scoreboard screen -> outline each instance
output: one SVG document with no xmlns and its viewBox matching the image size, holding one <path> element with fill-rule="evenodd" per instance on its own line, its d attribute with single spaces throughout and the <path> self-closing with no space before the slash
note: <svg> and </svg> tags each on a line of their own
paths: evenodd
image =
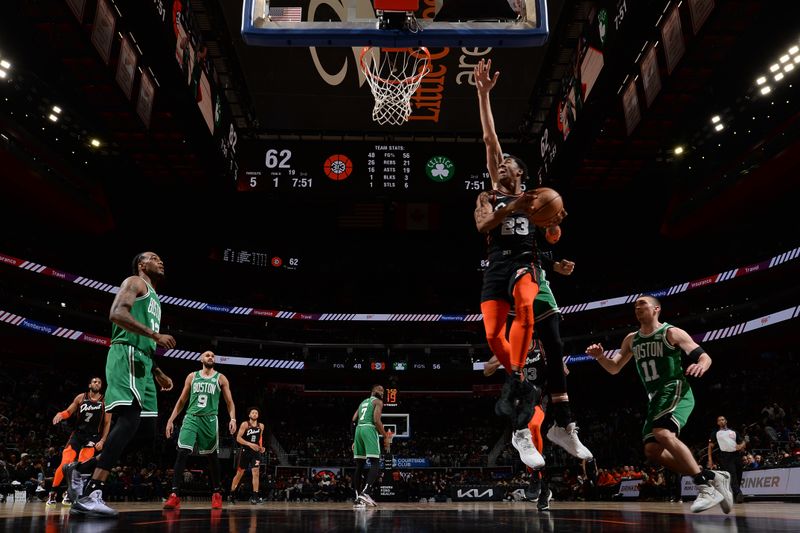
<svg viewBox="0 0 800 533">
<path fill-rule="evenodd" d="M 481 191 L 491 188 L 485 157 L 484 143 L 445 143 L 345 141 L 252 141 L 241 145 L 239 153 L 239 167 L 237 190 L 243 192 L 283 192 L 326 195 L 340 193 L 419 195 L 463 193 L 473 197 Z M 503 147 L 509 152 L 526 159 L 525 154 L 519 151 L 533 152 L 533 147 L 516 145 Z"/>
</svg>

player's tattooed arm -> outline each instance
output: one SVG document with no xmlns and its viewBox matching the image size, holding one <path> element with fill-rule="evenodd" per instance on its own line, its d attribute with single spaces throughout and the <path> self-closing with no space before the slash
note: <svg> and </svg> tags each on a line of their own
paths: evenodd
<svg viewBox="0 0 800 533">
<path fill-rule="evenodd" d="M 480 233 L 487 233 L 501 224 L 505 220 L 507 216 L 515 212 L 530 212 L 537 195 L 530 193 L 525 193 L 510 202 L 495 209 L 492 203 L 491 198 L 495 192 L 485 191 L 479 194 L 474 212 L 476 227 Z"/>
</svg>

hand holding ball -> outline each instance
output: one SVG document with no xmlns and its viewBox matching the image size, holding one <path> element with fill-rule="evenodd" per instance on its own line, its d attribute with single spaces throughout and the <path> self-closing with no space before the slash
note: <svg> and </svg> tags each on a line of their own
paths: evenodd
<svg viewBox="0 0 800 533">
<path fill-rule="evenodd" d="M 567 214 L 564 208 L 563 201 L 561 195 L 553 189 L 545 187 L 541 187 L 531 191 L 536 197 L 528 217 L 531 222 L 536 225 L 542 227 L 557 226 Z"/>
</svg>

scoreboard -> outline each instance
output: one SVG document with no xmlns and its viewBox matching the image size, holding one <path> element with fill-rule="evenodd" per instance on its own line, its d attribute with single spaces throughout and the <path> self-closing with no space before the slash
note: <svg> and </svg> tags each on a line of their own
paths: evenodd
<svg viewBox="0 0 800 533">
<path fill-rule="evenodd" d="M 241 192 L 279 192 L 328 195 L 340 193 L 349 194 L 388 194 L 413 196 L 462 193 L 474 198 L 481 191 L 491 189 L 486 163 L 485 147 L 482 142 L 460 143 L 441 143 L 362 141 L 252 141 L 242 144 L 239 153 L 239 169 L 236 189 Z M 529 146 L 509 145 L 502 148 L 525 160 L 526 153 L 535 151 Z"/>
</svg>

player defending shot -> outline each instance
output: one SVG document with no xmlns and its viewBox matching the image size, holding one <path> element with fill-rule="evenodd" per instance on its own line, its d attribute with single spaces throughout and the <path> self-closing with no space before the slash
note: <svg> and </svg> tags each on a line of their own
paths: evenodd
<svg viewBox="0 0 800 533">
<path fill-rule="evenodd" d="M 583 460 L 592 460 L 592 452 L 579 440 L 577 426 L 571 414 L 563 361 L 564 353 L 564 344 L 561 337 L 560 324 L 562 317 L 546 274 L 548 269 L 563 276 L 571 276 L 576 263 L 565 259 L 554 260 L 552 246 L 560 239 L 561 231 L 559 225 L 544 228 L 536 228 L 537 246 L 536 262 L 539 285 L 539 291 L 534 302 L 534 315 L 536 319 L 536 335 L 541 341 L 547 360 L 547 378 L 551 415 L 554 422 L 547 433 L 547 439 L 560 446 L 573 456 Z"/>
<path fill-rule="evenodd" d="M 391 438 L 387 434 L 381 420 L 383 403 L 384 389 L 382 385 L 373 385 L 370 396 L 361 402 L 352 417 L 352 424 L 354 439 L 352 448 L 356 465 L 353 480 L 353 486 L 355 493 L 355 508 L 362 508 L 367 505 L 375 507 L 376 503 L 371 496 L 372 487 L 378 476 L 380 467 L 380 437 L 384 437 L 384 450 L 389 453 Z M 370 468 L 367 477 L 366 483 L 362 490 L 361 485 L 362 476 L 367 457 L 371 460 Z"/>
<path fill-rule="evenodd" d="M 161 318 L 161 306 L 155 287 L 164 278 L 164 263 L 154 252 L 144 252 L 135 257 L 132 265 L 134 275 L 124 280 L 112 304 L 109 317 L 112 323 L 112 337 L 106 363 L 106 410 L 112 413 L 113 425 L 100 456 L 84 462 L 67 465 L 64 470 L 68 483 L 72 484 L 75 477 L 93 471 L 91 479 L 83 490 L 83 496 L 72 504 L 71 514 L 112 517 L 118 512 L 106 505 L 103 499 L 103 492 L 110 470 L 115 466 L 123 451 L 142 425 L 146 424 L 148 433 L 154 436 L 157 413 L 156 381 L 163 392 L 171 390 L 174 383 L 154 363 L 156 346 L 171 349 L 177 344 L 172 336 L 159 333 Z"/>
<path fill-rule="evenodd" d="M 178 451 L 174 469 L 172 492 L 164 505 L 164 509 L 176 509 L 180 506 L 179 489 L 189 454 L 197 448 L 198 453 L 209 457 L 210 475 L 212 486 L 212 509 L 221 509 L 222 505 L 220 468 L 218 454 L 219 437 L 217 416 L 220 396 L 224 396 L 230 419 L 227 430 L 233 435 L 236 431 L 235 408 L 230 389 L 229 381 L 225 376 L 214 369 L 215 355 L 212 351 L 205 351 L 200 358 L 203 368 L 188 375 L 185 380 L 183 389 L 167 422 L 166 429 L 166 438 L 171 438 L 174 428 L 174 422 L 188 401 L 188 406 L 178 438 Z"/>
<path fill-rule="evenodd" d="M 534 329 L 534 316 L 533 305 L 539 290 L 535 260 L 535 235 L 529 217 L 534 211 L 535 194 L 523 192 L 523 183 L 527 177 L 527 167 L 518 157 L 504 155 L 495 129 L 489 96 L 499 77 L 499 71 L 490 76 L 491 62 L 481 60 L 474 70 L 484 142 L 486 147 L 487 169 L 491 178 L 493 190 L 482 192 L 478 198 L 474 216 L 478 231 L 487 235 L 489 265 L 484 274 L 481 296 L 481 307 L 487 341 L 491 349 L 508 373 L 498 404 L 498 411 L 505 416 L 512 416 L 514 400 L 523 392 L 521 373 Z M 505 333 L 507 318 L 513 304 L 515 313 L 507 341 Z M 547 224 L 559 224 L 563 216 L 563 211 Z"/>
<path fill-rule="evenodd" d="M 55 471 L 52 486 L 47 505 L 56 505 L 56 489 L 61 485 L 63 478 L 63 467 L 75 461 L 76 456 L 81 463 L 94 457 L 96 451 L 101 452 L 110 431 L 111 414 L 105 412 L 105 406 L 101 392 L 103 384 L 101 377 L 93 377 L 88 384 L 88 391 L 77 395 L 67 409 L 56 414 L 51 422 L 55 425 L 76 415 L 74 419 L 73 430 L 63 451 L 61 464 Z M 62 504 L 69 505 L 81 495 L 74 493 L 71 484 L 64 493 Z"/>
<path fill-rule="evenodd" d="M 240 425 L 236 438 L 237 443 L 242 447 L 238 457 L 237 466 L 237 471 L 232 481 L 229 499 L 230 503 L 235 503 L 235 493 L 246 470 L 250 470 L 252 475 L 252 494 L 250 500 L 251 504 L 261 503 L 259 496 L 259 470 L 262 454 L 266 451 L 263 446 L 264 424 L 259 422 L 260 410 L 256 407 L 250 407 L 248 419 Z"/>
<path fill-rule="evenodd" d="M 641 326 L 638 331 L 628 334 L 624 339 L 619 353 L 609 358 L 604 356 L 602 344 L 592 344 L 586 349 L 586 353 L 597 360 L 610 374 L 617 374 L 633 356 L 639 375 L 649 397 L 648 410 L 643 429 L 644 451 L 648 460 L 661 464 L 679 474 L 692 476 L 698 490 L 698 495 L 691 507 L 692 512 L 702 512 L 719 504 L 725 514 L 730 512 L 733 503 L 729 473 L 701 468 L 686 445 L 678 437 L 694 406 L 694 397 L 686 376 L 701 378 L 711 365 L 712 359 L 684 330 L 659 321 L 661 306 L 658 300 L 651 296 L 640 296 L 635 303 L 635 315 Z M 683 373 L 681 356 L 684 352 L 692 362 Z"/>
</svg>

